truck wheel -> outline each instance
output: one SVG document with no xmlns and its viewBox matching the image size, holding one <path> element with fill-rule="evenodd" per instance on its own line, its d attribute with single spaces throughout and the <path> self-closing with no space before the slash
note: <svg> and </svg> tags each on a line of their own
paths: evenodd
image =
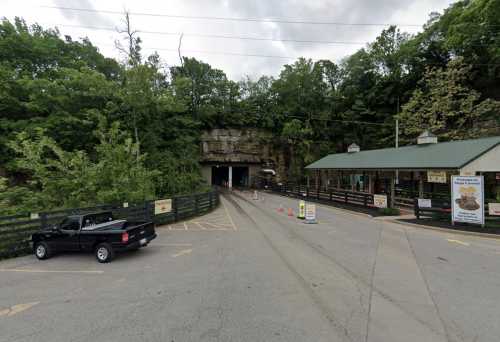
<svg viewBox="0 0 500 342">
<path fill-rule="evenodd" d="M 95 249 L 95 255 L 99 263 L 107 263 L 111 261 L 114 257 L 114 251 L 111 245 L 107 243 L 102 243 L 98 245 L 97 245 Z"/>
<path fill-rule="evenodd" d="M 50 258 L 52 252 L 48 244 L 44 242 L 37 242 L 34 248 L 35 256 L 40 260 L 44 260 Z"/>
</svg>

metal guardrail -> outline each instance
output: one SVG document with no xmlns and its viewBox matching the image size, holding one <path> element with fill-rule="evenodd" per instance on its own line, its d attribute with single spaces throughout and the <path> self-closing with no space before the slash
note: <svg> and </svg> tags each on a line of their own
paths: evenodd
<svg viewBox="0 0 500 342">
<path fill-rule="evenodd" d="M 174 222 L 209 212 L 219 204 L 219 194 L 216 189 L 209 192 L 182 196 L 177 196 L 172 198 L 172 210 L 167 213 L 155 215 L 154 210 L 154 201 L 147 201 L 139 203 L 130 203 L 125 207 L 121 204 L 108 204 L 91 207 L 67 209 L 37 213 L 38 217 L 34 218 L 30 213 L 24 213 L 16 215 L 4 216 L 0 217 L 0 259 L 10 257 L 23 255 L 31 252 L 30 242 L 32 234 L 47 226 L 61 222 L 62 219 L 69 215 L 74 215 L 90 213 L 100 211 L 111 211 L 115 217 L 132 221 L 153 221 L 155 224 L 160 225 Z"/>
</svg>

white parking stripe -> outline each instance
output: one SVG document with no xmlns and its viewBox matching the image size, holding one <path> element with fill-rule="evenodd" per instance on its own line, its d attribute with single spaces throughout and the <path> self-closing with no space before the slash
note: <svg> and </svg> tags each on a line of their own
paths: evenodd
<svg viewBox="0 0 500 342">
<path fill-rule="evenodd" d="M 73 273 L 94 274 L 101 274 L 105 272 L 101 270 L 49 270 L 27 269 L 0 269 L 0 272 L 14 272 L 35 273 Z"/>
</svg>

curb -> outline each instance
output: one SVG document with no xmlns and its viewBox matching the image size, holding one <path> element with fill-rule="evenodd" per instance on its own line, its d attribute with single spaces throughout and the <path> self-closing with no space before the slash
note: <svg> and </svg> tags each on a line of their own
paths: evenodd
<svg viewBox="0 0 500 342">
<path fill-rule="evenodd" d="M 487 238 L 500 240 L 500 235 L 494 234 L 476 232 L 472 232 L 460 230 L 438 227 L 417 224 L 413 223 L 403 222 L 396 220 L 387 220 L 384 222 L 389 222 L 408 227 L 412 227 L 431 230 L 438 231 L 446 233 L 457 234 Z"/>
</svg>

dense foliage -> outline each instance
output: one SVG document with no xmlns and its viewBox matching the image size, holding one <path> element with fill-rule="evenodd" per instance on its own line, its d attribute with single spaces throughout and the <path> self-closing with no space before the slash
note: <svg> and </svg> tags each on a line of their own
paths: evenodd
<svg viewBox="0 0 500 342">
<path fill-rule="evenodd" d="M 202 186 L 199 164 L 199 138 L 202 130 L 217 127 L 256 127 L 270 130 L 287 154 L 289 178 L 301 178 L 305 164 L 324 154 L 343 150 L 352 142 L 357 142 L 363 149 L 392 146 L 395 139 L 395 119 L 399 118 L 402 142 L 411 142 L 426 127 L 446 140 L 499 134 L 500 118 L 500 0 L 465 0 L 453 4 L 441 15 L 433 13 L 421 33 L 411 36 L 392 26 L 384 30 L 375 41 L 337 64 L 328 60 L 314 61 L 302 58 L 284 67 L 277 78 L 264 76 L 257 80 L 247 79 L 237 82 L 228 79 L 224 72 L 193 58 L 184 57 L 180 66 L 165 68 L 158 55 L 142 56 L 138 36 L 130 41 L 126 63 L 121 63 L 101 55 L 89 40 L 75 41 L 68 37 L 61 38 L 57 30 L 27 25 L 21 18 L 12 23 L 4 19 L 0 26 L 0 178 L 0 211 L 74 206 L 96 202 L 135 200 L 194 191 Z"/>
</svg>

